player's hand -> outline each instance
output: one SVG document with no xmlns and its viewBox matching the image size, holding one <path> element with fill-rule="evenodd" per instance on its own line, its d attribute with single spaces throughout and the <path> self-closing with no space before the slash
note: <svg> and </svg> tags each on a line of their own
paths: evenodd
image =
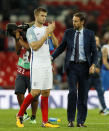
<svg viewBox="0 0 109 131">
<path fill-rule="evenodd" d="M 46 31 L 49 35 L 49 33 L 53 33 L 53 32 L 55 28 L 55 23 L 54 20 L 51 24 L 49 23 L 47 28 Z"/>
<path fill-rule="evenodd" d="M 55 30 L 55 21 L 52 21 L 52 25 Z"/>
<path fill-rule="evenodd" d="M 95 72 L 95 65 L 93 63 L 92 65 L 89 69 L 89 74 L 94 74 Z"/>
</svg>

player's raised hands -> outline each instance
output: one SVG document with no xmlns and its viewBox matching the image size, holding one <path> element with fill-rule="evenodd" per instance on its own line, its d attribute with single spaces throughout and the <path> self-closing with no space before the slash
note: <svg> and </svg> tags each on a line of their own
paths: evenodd
<svg viewBox="0 0 109 131">
<path fill-rule="evenodd" d="M 49 23 L 47 28 L 46 31 L 48 34 L 53 32 L 55 28 L 55 22 L 54 21 L 51 23 Z"/>
</svg>

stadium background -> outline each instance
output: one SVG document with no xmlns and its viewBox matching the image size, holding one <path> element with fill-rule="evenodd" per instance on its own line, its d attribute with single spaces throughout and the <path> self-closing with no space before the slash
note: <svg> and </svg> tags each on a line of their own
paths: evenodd
<svg viewBox="0 0 109 131">
<path fill-rule="evenodd" d="M 71 23 L 70 19 L 72 18 L 72 14 L 76 11 L 79 10 L 87 13 L 87 20 L 86 27 L 92 29 L 95 33 L 96 34 L 100 36 L 101 41 L 101 45 L 105 44 L 107 39 L 108 36 L 109 38 L 109 10 L 108 12 L 109 5 L 109 1 L 107 0 L 1 0 L 0 3 L 0 90 L 1 88 L 0 95 L 0 99 L 1 103 L 0 108 L 5 108 L 3 105 L 6 98 L 6 103 L 10 105 L 10 101 L 11 97 L 10 98 L 11 95 L 14 100 L 15 99 L 14 92 L 13 92 L 15 81 L 16 73 L 16 66 L 18 58 L 15 51 L 15 42 L 14 38 L 6 36 L 5 34 L 6 28 L 6 24 L 12 22 L 10 23 L 15 23 L 20 24 L 23 22 L 29 22 L 34 20 L 33 12 L 34 8 L 41 6 L 45 7 L 48 11 L 48 16 L 47 21 L 50 22 L 53 20 L 57 21 L 56 22 L 56 28 L 55 32 L 54 32 L 59 41 L 60 42 L 61 42 L 63 35 L 64 31 L 66 28 L 70 28 L 72 23 Z M 66 74 L 62 72 L 62 67 L 65 54 L 64 52 L 63 55 L 58 58 L 54 63 L 54 90 L 58 92 L 58 91 L 62 90 L 59 96 L 57 94 L 57 98 L 63 94 L 63 91 L 67 90 L 68 87 L 66 79 Z M 94 102 L 97 97 L 96 92 L 95 95 L 92 92 L 91 98 L 91 100 L 93 95 L 93 101 L 90 103 L 95 106 L 92 107 L 96 107 L 100 106 L 98 101 L 96 105 Z M 109 98 L 108 95 L 105 95 L 106 102 L 107 100 L 108 102 Z M 15 108 L 10 106 L 5 105 L 9 108 Z M 61 97 L 66 98 L 66 95 Z M 57 102 L 54 98 L 54 103 Z M 10 90 L 12 90 L 11 94 L 10 96 Z M 109 93 L 107 90 L 105 94 Z M 56 107 L 58 106 L 53 106 Z"/>
</svg>

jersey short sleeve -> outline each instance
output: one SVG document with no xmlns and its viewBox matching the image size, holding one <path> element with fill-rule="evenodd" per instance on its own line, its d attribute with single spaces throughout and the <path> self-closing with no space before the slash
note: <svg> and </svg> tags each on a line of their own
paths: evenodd
<svg viewBox="0 0 109 131">
<path fill-rule="evenodd" d="M 34 32 L 34 27 L 33 25 L 30 29 L 29 27 L 26 33 L 26 37 L 29 44 L 32 42 L 37 41 L 37 40 L 36 36 Z"/>
</svg>

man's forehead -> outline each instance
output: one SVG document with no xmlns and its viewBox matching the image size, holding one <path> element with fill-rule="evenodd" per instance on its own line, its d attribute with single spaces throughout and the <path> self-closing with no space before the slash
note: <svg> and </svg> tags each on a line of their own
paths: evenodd
<svg viewBox="0 0 109 131">
<path fill-rule="evenodd" d="M 40 13 L 38 14 L 43 15 L 47 15 L 47 12 L 40 11 Z"/>
<path fill-rule="evenodd" d="M 76 16 L 73 16 L 73 19 L 80 20 L 80 18 Z"/>
</svg>

